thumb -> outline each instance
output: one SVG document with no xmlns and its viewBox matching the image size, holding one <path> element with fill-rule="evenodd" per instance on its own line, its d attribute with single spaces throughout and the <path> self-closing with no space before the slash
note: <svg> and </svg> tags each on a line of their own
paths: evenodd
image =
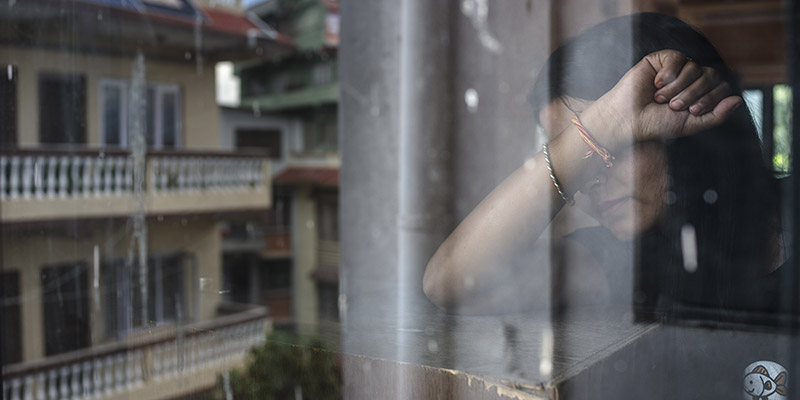
<svg viewBox="0 0 800 400">
<path fill-rule="evenodd" d="M 705 130 L 710 129 L 723 123 L 726 119 L 730 117 L 734 111 L 744 102 L 741 96 L 729 96 L 718 103 L 712 111 L 701 116 L 690 115 L 686 123 L 686 130 L 685 134 L 690 135 Z"/>
</svg>

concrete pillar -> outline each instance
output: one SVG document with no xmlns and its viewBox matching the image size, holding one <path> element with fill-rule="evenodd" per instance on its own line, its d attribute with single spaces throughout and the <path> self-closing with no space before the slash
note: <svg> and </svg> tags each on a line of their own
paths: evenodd
<svg viewBox="0 0 800 400">
<path fill-rule="evenodd" d="M 19 333 L 22 339 L 22 357 L 23 361 L 32 361 L 44 358 L 45 345 L 44 336 L 44 322 L 41 283 L 41 270 L 39 265 L 27 265 L 20 269 L 20 297 L 25 300 L 20 303 L 21 326 L 23 330 Z"/>
<path fill-rule="evenodd" d="M 318 322 L 318 298 L 315 281 L 310 277 L 311 272 L 318 266 L 318 225 L 316 207 L 316 203 L 311 194 L 311 187 L 299 187 L 294 192 L 292 211 L 292 241 L 293 251 L 292 286 L 292 299 L 294 319 L 298 324 L 313 325 Z"/>
<path fill-rule="evenodd" d="M 222 281 L 222 261 L 220 223 L 211 221 L 204 223 L 190 231 L 198 236 L 188 244 L 187 250 L 197 255 L 198 268 L 200 288 L 199 299 L 200 304 L 199 308 L 200 314 L 198 320 L 206 320 L 214 318 L 217 314 L 217 309 L 222 299 L 220 292 Z"/>
<path fill-rule="evenodd" d="M 452 357 L 448 350 L 459 346 L 459 331 L 444 325 L 444 316 L 421 296 L 421 279 L 426 263 L 446 234 L 502 180 L 538 150 L 533 116 L 526 99 L 536 74 L 550 50 L 550 1 L 538 0 L 515 2 L 468 1 L 449 3 L 408 0 L 400 3 L 403 11 L 398 19 L 398 2 L 386 1 L 360 3 L 344 2 L 341 6 L 342 24 L 340 54 L 340 146 L 342 157 L 340 193 L 342 262 L 340 284 L 343 331 L 343 351 L 358 353 L 368 347 L 373 355 L 416 362 L 433 357 Z M 450 329 L 452 343 L 438 343 L 439 354 L 431 355 L 429 346 L 409 343 L 404 347 L 403 329 L 428 330 Z M 397 327 L 397 336 L 391 341 L 373 338 L 364 330 L 380 324 Z M 390 385 L 404 385 L 402 376 L 386 384 L 387 393 L 403 393 Z M 544 291 L 550 277 L 542 277 Z M 344 396 L 358 398 L 358 393 L 348 393 Z"/>
<path fill-rule="evenodd" d="M 26 60 L 21 57 L 14 57 L 8 62 L 17 66 L 18 77 L 17 97 L 17 130 L 18 144 L 22 147 L 30 147 L 39 144 L 39 118 L 35 117 L 39 115 L 38 104 L 38 69 L 25 67 L 32 67 L 33 62 Z"/>
</svg>

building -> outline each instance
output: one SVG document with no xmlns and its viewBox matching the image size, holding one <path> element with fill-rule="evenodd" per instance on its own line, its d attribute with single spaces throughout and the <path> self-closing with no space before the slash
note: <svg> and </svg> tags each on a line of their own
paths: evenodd
<svg viewBox="0 0 800 400">
<path fill-rule="evenodd" d="M 223 142 L 230 148 L 266 152 L 273 160 L 274 206 L 268 219 L 257 225 L 250 221 L 230 226 L 232 232 L 239 232 L 238 238 L 233 235 L 224 243 L 227 281 L 231 293 L 236 293 L 252 302 L 270 306 L 276 321 L 314 327 L 321 322 L 338 320 L 338 273 L 339 269 L 338 212 L 338 177 L 340 161 L 338 147 L 338 105 L 339 93 L 337 59 L 339 19 L 337 1 L 304 0 L 281 2 L 272 0 L 257 4 L 251 10 L 270 26 L 294 41 L 296 48 L 290 52 L 274 53 L 265 60 L 250 60 L 236 63 L 235 70 L 241 81 L 241 107 L 223 109 Z"/>
<path fill-rule="evenodd" d="M 261 342 L 270 323 L 266 308 L 226 302 L 222 286 L 222 236 L 226 220 L 267 213 L 272 203 L 271 174 L 267 156 L 227 151 L 220 146 L 220 119 L 215 96 L 214 65 L 219 61 L 253 59 L 292 48 L 291 42 L 242 10 L 240 1 L 138 0 L 31 0 L 0 7 L 0 138 L 0 220 L 2 224 L 2 349 L 4 398 L 160 398 L 182 396 L 213 386 L 219 373 L 240 363 L 249 346 Z"/>
</svg>

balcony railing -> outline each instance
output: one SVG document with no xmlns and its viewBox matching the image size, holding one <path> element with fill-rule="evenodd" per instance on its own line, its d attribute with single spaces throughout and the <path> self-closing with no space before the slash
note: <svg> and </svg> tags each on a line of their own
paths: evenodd
<svg viewBox="0 0 800 400">
<path fill-rule="evenodd" d="M 218 374 L 240 364 L 250 348 L 265 342 L 267 327 L 267 310 L 261 306 L 246 311 L 186 327 L 182 330 L 151 335 L 126 342 L 101 345 L 32 362 L 7 366 L 3 373 L 3 398 L 11 400 L 36 399 L 73 399 L 156 398 L 171 397 L 194 392 L 213 386 Z"/>
<path fill-rule="evenodd" d="M 260 252 L 262 256 L 266 257 L 283 258 L 291 256 L 292 249 L 291 244 L 291 232 L 289 227 L 279 226 L 270 226 L 266 224 L 254 223 L 228 223 L 225 227 L 223 238 L 223 247 L 225 251 L 233 252 L 242 251 L 251 251 Z"/>
<path fill-rule="evenodd" d="M 136 210 L 133 159 L 127 152 L 67 152 L 32 150 L 18 150 L 0 153 L 0 199 L 3 203 L 2 221 L 17 221 L 128 214 Z M 265 157 L 228 153 L 161 152 L 148 154 L 144 166 L 143 195 L 147 213 L 171 213 L 268 208 L 270 200 L 269 161 Z"/>
</svg>

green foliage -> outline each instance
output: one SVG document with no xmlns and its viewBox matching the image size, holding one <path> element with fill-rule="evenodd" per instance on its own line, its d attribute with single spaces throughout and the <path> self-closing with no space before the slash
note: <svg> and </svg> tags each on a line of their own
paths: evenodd
<svg viewBox="0 0 800 400">
<path fill-rule="evenodd" d="M 300 390 L 304 399 L 341 399 L 341 368 L 339 355 L 329 350 L 323 340 L 317 337 L 303 338 L 280 332 L 274 332 L 269 335 L 265 344 L 252 349 L 250 363 L 242 370 L 237 369 L 230 372 L 230 383 L 234 400 L 245 400 L 294 399 L 296 391 Z M 224 389 L 220 378 L 218 397 L 223 398 Z"/>
</svg>

